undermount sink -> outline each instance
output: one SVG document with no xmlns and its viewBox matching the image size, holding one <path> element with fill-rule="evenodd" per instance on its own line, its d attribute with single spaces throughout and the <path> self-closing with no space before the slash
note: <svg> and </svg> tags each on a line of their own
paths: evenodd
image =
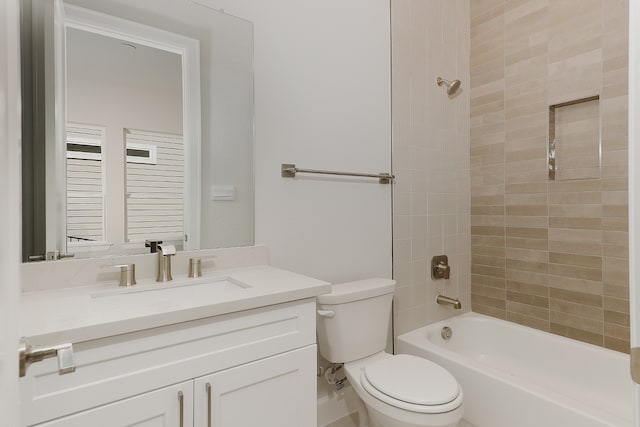
<svg viewBox="0 0 640 427">
<path fill-rule="evenodd" d="M 169 298 L 178 297 L 187 293 L 192 297 L 203 298 L 203 299 L 235 292 L 251 287 L 246 284 L 229 277 L 221 277 L 213 279 L 188 279 L 180 281 L 139 285 L 123 288 L 114 289 L 106 291 L 97 292 L 91 295 L 92 298 L 112 298 L 116 297 L 129 298 L 133 298 L 152 292 L 155 297 L 159 293 L 165 298 Z"/>
</svg>

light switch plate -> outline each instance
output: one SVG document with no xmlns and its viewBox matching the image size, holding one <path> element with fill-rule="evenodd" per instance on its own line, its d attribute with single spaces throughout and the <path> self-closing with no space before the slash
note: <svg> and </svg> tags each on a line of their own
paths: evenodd
<svg viewBox="0 0 640 427">
<path fill-rule="evenodd" d="M 236 191 L 235 186 L 231 185 L 213 185 L 211 188 L 211 201 L 234 201 L 236 198 Z"/>
</svg>

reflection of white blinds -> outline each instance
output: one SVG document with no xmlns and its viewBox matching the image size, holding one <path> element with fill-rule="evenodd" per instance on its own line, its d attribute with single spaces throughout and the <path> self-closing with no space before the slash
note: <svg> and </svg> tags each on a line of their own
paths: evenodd
<svg viewBox="0 0 640 427">
<path fill-rule="evenodd" d="M 99 156 L 92 152 L 94 158 L 83 158 L 83 151 L 68 151 L 67 160 L 67 231 L 68 241 L 74 242 L 90 240 L 95 241 L 104 241 L 103 228 L 103 200 L 102 161 Z M 67 124 L 67 144 L 74 144 L 78 146 L 101 146 L 103 139 L 103 129 L 95 127 L 72 124 Z"/>
<path fill-rule="evenodd" d="M 162 240 L 183 240 L 184 236 L 184 153 L 182 136 L 152 132 L 131 130 L 125 130 L 126 145 L 134 147 L 156 146 L 156 164 L 137 163 L 127 162 L 126 172 L 127 188 L 127 241 L 143 241 L 147 239 Z"/>
</svg>

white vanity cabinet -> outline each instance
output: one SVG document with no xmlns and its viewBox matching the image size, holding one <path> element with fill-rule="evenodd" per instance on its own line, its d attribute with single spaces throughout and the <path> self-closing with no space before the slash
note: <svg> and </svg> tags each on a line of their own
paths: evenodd
<svg viewBox="0 0 640 427">
<path fill-rule="evenodd" d="M 315 345 L 265 359 L 200 378 L 195 381 L 194 427 L 246 427 L 250 426 L 279 427 L 316 426 L 316 399 L 308 400 L 308 390 L 316 387 L 315 375 L 309 375 L 309 360 L 316 357 Z"/>
<path fill-rule="evenodd" d="M 122 427 L 127 426 L 162 427 L 249 427 L 258 426 L 297 427 L 316 426 L 316 379 L 315 298 L 301 300 L 155 328 L 76 344 L 74 350 L 76 361 L 76 372 L 58 376 L 56 361 L 52 359 L 32 365 L 21 382 L 23 426 L 70 427 Z"/>
<path fill-rule="evenodd" d="M 49 422 L 37 425 L 41 427 L 96 427 L 100 426 L 123 427 L 150 427 L 193 426 L 193 382 L 189 381 L 102 406 Z"/>
</svg>

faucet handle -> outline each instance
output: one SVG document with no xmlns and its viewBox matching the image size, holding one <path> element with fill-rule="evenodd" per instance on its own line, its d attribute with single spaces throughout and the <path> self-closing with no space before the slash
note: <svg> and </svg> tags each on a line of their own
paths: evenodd
<svg viewBox="0 0 640 427">
<path fill-rule="evenodd" d="M 202 261 L 210 260 L 217 257 L 214 255 L 208 255 L 210 256 L 197 257 L 193 257 L 189 258 L 189 273 L 188 278 L 197 278 L 202 276 Z"/>
<path fill-rule="evenodd" d="M 191 278 L 197 278 L 202 276 L 202 259 L 198 257 L 193 257 L 189 259 L 189 270 L 188 277 Z"/>
<path fill-rule="evenodd" d="M 135 264 L 125 264 L 111 265 L 103 266 L 103 268 L 120 268 L 119 286 L 132 286 L 137 284 L 135 276 Z"/>
<path fill-rule="evenodd" d="M 444 279 L 449 279 L 450 277 L 450 271 L 451 267 L 443 262 L 442 260 L 437 266 L 437 268 L 440 272 L 444 272 L 442 274 Z"/>
<path fill-rule="evenodd" d="M 445 255 L 441 255 L 432 257 L 431 266 L 432 279 L 450 279 L 450 272 L 451 268 L 448 262 L 448 257 Z"/>
</svg>

